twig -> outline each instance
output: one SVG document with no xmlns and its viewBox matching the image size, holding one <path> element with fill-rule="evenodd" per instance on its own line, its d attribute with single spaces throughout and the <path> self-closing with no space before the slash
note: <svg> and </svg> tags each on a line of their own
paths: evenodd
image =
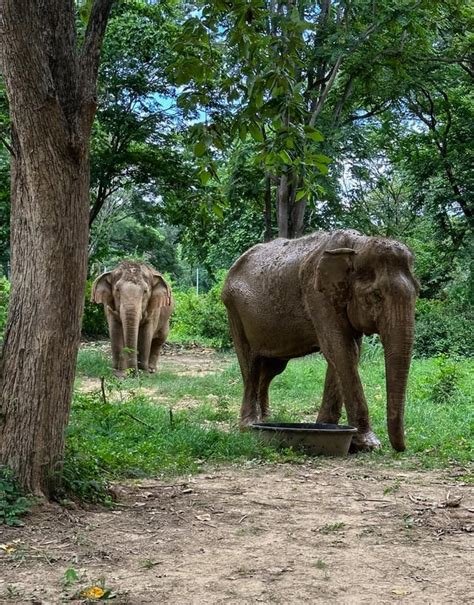
<svg viewBox="0 0 474 605">
<path fill-rule="evenodd" d="M 103 403 L 105 405 L 107 405 L 107 400 L 105 388 L 105 376 L 101 376 L 101 388 Z"/>
<path fill-rule="evenodd" d="M 122 410 L 122 413 L 130 417 L 130 418 L 152 430 L 157 430 L 157 427 L 155 427 L 143 421 L 137 417 L 130 413 L 126 411 Z"/>
</svg>

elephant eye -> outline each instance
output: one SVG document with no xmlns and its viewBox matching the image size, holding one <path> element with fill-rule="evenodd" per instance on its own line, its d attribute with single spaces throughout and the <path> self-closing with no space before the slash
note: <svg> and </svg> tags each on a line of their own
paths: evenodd
<svg viewBox="0 0 474 605">
<path fill-rule="evenodd" d="M 367 295 L 367 299 L 370 303 L 375 304 L 379 303 L 381 302 L 383 298 L 381 292 L 377 289 L 372 289 Z"/>
</svg>

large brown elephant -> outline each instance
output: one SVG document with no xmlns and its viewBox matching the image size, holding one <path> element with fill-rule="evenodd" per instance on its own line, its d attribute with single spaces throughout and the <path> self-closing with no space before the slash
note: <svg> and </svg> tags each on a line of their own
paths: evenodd
<svg viewBox="0 0 474 605">
<path fill-rule="evenodd" d="M 174 307 L 174 303 L 170 288 L 161 274 L 151 267 L 143 263 L 123 261 L 113 270 L 102 274 L 95 281 L 92 288 L 91 301 L 103 304 L 109 327 L 114 368 L 119 376 L 127 369 L 139 369 L 155 372 L 161 348 L 167 337 L 169 330 L 169 320 Z"/>
<path fill-rule="evenodd" d="M 319 232 L 294 240 L 278 239 L 269 243 L 256 245 L 241 256 L 230 269 L 221 297 L 227 308 L 230 327 L 244 382 L 244 391 L 240 422 L 242 428 L 266 418 L 269 412 L 268 391 L 271 380 L 285 369 L 288 360 L 321 350 L 328 363 L 322 403 L 317 422 L 338 423 L 344 402 L 350 424 L 359 429 L 352 442 L 355 449 L 373 449 L 381 445 L 371 428 L 367 405 L 358 371 L 362 335 L 380 334 L 385 354 L 388 433 L 393 449 L 404 451 L 404 404 L 414 333 L 414 313 L 418 284 L 412 273 L 412 255 L 406 246 L 394 240 L 364 236 L 353 230 L 341 230 L 332 232 Z"/>
</svg>

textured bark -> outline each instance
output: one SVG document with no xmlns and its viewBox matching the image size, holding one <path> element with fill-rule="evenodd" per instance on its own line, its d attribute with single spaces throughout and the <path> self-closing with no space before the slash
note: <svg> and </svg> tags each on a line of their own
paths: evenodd
<svg viewBox="0 0 474 605">
<path fill-rule="evenodd" d="M 9 313 L 0 364 L 0 464 L 11 466 L 24 488 L 39 495 L 51 496 L 60 477 L 64 446 L 64 431 L 68 420 L 80 330 L 87 264 L 89 193 L 89 138 L 95 107 L 98 58 L 107 19 L 113 0 L 95 0 L 82 49 L 77 48 L 74 0 L 52 0 L 47 3 L 37 0 L 0 0 L 1 66 L 9 100 L 12 124 L 11 293 Z"/>
<path fill-rule="evenodd" d="M 269 174 L 265 174 L 264 210 L 265 227 L 264 240 L 266 242 L 273 240 L 272 223 L 272 215 L 271 182 L 271 178 Z"/>
</svg>

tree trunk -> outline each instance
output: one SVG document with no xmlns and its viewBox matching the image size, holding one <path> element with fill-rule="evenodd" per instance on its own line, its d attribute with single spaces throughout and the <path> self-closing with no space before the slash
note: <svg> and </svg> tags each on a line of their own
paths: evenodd
<svg viewBox="0 0 474 605">
<path fill-rule="evenodd" d="M 270 242 L 273 238 L 272 223 L 272 210 L 271 187 L 271 178 L 269 174 L 265 174 L 264 210 L 265 227 L 264 240 L 266 242 Z"/>
<path fill-rule="evenodd" d="M 277 192 L 277 208 L 278 230 L 278 237 L 289 238 L 289 186 L 287 174 L 283 174 L 280 178 L 280 181 Z"/>
<path fill-rule="evenodd" d="M 12 264 L 10 307 L 0 365 L 0 464 L 11 466 L 24 488 L 38 495 L 51 496 L 60 479 L 64 447 L 64 432 L 69 415 L 84 296 L 87 262 L 89 198 L 89 136 L 95 109 L 95 94 L 99 54 L 107 20 L 113 0 L 94 0 L 82 48 L 78 48 L 75 27 L 75 6 L 73 0 L 52 0 L 46 4 L 40 0 L 0 0 L 2 45 L 1 66 L 9 99 L 12 124 L 11 246 Z"/>
</svg>

